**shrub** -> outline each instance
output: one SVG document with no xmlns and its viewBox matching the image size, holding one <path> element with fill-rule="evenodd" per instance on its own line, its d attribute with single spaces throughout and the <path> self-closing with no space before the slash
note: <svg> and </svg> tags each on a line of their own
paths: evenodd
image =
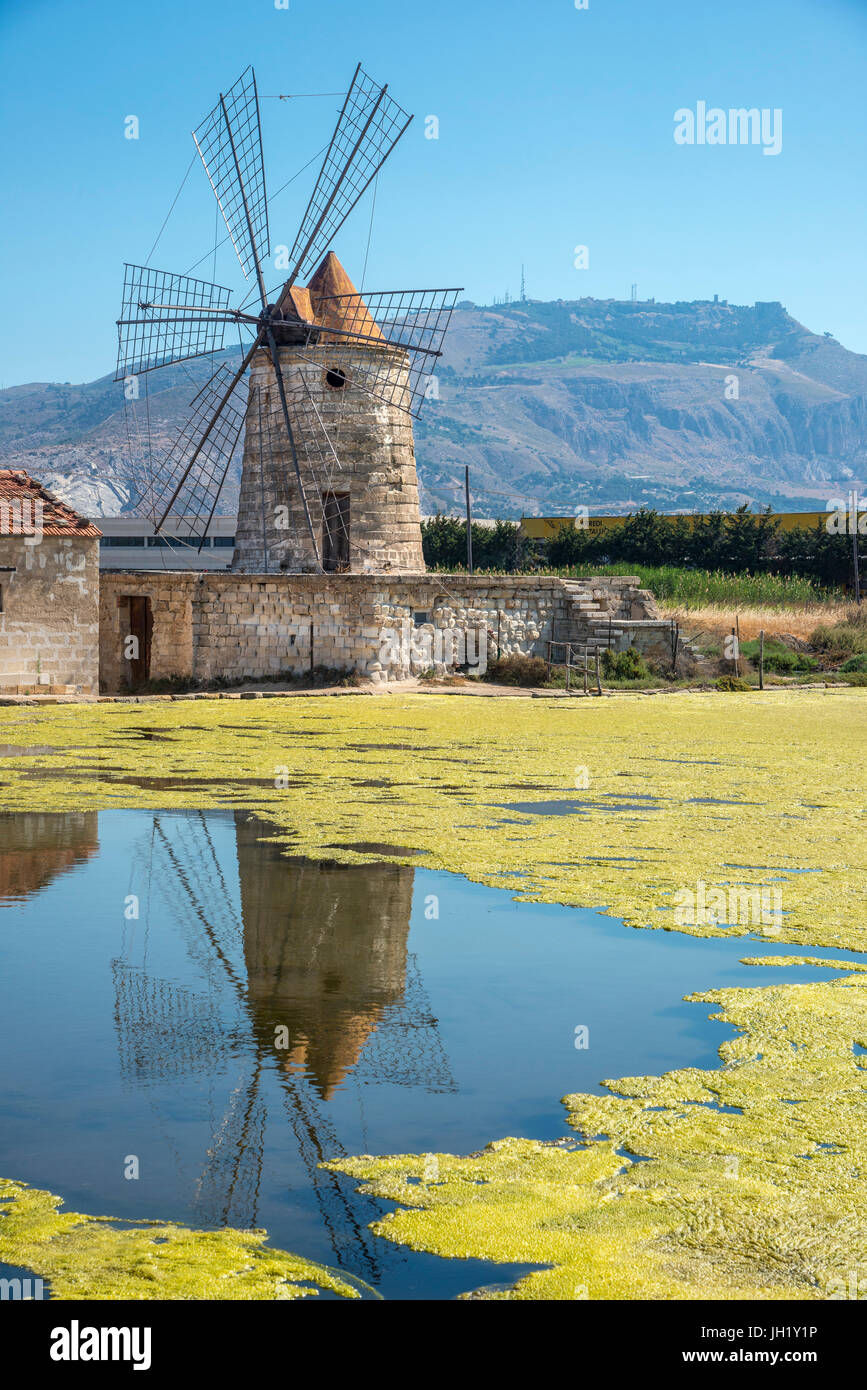
<svg viewBox="0 0 867 1390">
<path fill-rule="evenodd" d="M 547 663 L 541 658 L 528 656 L 521 654 L 515 654 L 496 659 L 487 665 L 486 679 L 492 682 L 515 686 L 536 687 L 545 685 L 547 677 Z"/>
<path fill-rule="evenodd" d="M 831 661 L 845 661 L 848 657 L 867 652 L 867 610 L 856 610 L 851 616 L 834 625 L 821 625 L 815 629 L 810 638 L 811 645 L 822 653 Z"/>
<path fill-rule="evenodd" d="M 847 674 L 852 673 L 867 673 L 867 652 L 859 652 L 846 660 L 840 668 L 840 671 Z"/>
<path fill-rule="evenodd" d="M 717 603 L 783 607 L 793 603 L 821 602 L 851 578 L 851 549 L 848 536 L 828 533 L 824 523 L 783 532 L 768 512 L 755 514 L 744 505 L 733 512 L 714 512 L 701 517 L 663 516 L 651 508 L 641 508 L 611 528 L 593 528 L 566 523 L 553 539 L 529 541 L 515 523 L 501 520 L 491 527 L 473 523 L 474 562 L 477 572 L 511 572 L 543 569 L 564 576 L 604 570 L 624 574 L 638 573 L 657 598 L 695 608 Z M 422 524 L 424 556 L 430 570 L 463 571 L 466 564 L 466 523 L 457 517 L 437 515 Z"/>
<path fill-rule="evenodd" d="M 637 680 L 649 678 L 650 672 L 640 653 L 632 648 L 618 652 L 607 649 L 602 653 L 602 667 L 604 675 L 610 680 Z"/>
<path fill-rule="evenodd" d="M 741 692 L 752 691 L 753 687 L 747 682 L 741 678 L 732 676 L 721 676 L 716 682 L 716 687 L 719 691 L 728 692 Z"/>
<path fill-rule="evenodd" d="M 135 686 L 135 693 L 144 694 L 172 694 L 191 693 L 203 689 L 203 683 L 189 676 L 172 675 L 167 677 L 150 679 Z"/>
<path fill-rule="evenodd" d="M 764 666 L 768 670 L 783 674 L 813 671 L 818 667 L 815 658 L 794 650 L 778 639 L 772 638 L 765 641 L 764 652 Z M 759 661 L 759 640 L 752 640 L 741 643 L 741 653 L 757 666 Z"/>
</svg>

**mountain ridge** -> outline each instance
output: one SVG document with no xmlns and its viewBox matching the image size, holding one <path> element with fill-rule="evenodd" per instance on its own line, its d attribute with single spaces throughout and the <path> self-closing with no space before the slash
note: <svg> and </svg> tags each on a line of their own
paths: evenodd
<svg viewBox="0 0 867 1390">
<path fill-rule="evenodd" d="M 454 314 L 432 393 L 415 428 L 422 511 L 457 511 L 462 505 L 464 466 L 470 466 L 474 512 L 479 516 L 567 513 L 582 505 L 594 510 L 627 510 L 643 503 L 671 511 L 765 502 L 787 510 L 807 509 L 864 482 L 867 439 L 867 358 L 797 323 L 777 301 L 739 307 L 720 300 L 667 303 L 583 299 L 477 306 L 464 300 Z M 107 376 L 88 383 L 29 383 L 0 390 L 0 465 L 27 468 L 72 505 L 96 517 L 126 509 L 150 451 L 155 461 L 170 442 L 190 400 L 213 370 L 208 357 L 161 370 L 143 399 L 124 409 L 123 386 Z M 237 497 L 238 455 L 220 511 L 230 511 Z M 235 361 L 238 349 L 217 355 Z"/>
</svg>

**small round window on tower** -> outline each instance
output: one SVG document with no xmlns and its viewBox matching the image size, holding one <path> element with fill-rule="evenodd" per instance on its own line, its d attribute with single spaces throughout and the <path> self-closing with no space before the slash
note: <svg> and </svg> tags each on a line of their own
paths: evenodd
<svg viewBox="0 0 867 1390">
<path fill-rule="evenodd" d="M 327 386 L 333 390 L 341 390 L 345 388 L 347 384 L 347 377 L 343 370 L 338 367 L 331 367 L 326 370 L 325 378 Z"/>
</svg>

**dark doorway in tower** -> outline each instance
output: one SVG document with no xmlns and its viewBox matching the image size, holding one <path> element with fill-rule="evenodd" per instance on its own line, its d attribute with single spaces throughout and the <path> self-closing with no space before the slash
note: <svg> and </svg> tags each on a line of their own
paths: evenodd
<svg viewBox="0 0 867 1390">
<path fill-rule="evenodd" d="M 344 572 L 350 569 L 350 493 L 327 492 L 323 494 L 323 532 L 322 543 L 323 569 L 329 572 Z"/>
</svg>

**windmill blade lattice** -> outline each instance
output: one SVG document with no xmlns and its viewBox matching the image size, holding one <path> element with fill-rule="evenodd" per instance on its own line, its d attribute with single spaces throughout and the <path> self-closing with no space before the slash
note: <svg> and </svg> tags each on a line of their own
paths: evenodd
<svg viewBox="0 0 867 1390">
<path fill-rule="evenodd" d="M 181 275 L 125 263 L 121 316 L 118 322 L 118 353 L 115 380 L 144 373 L 171 364 L 222 350 L 226 325 L 235 318 L 228 304 L 231 291 L 223 286 Z"/>
<path fill-rule="evenodd" d="M 436 366 L 455 306 L 460 289 L 409 291 L 385 291 L 363 296 L 346 294 L 317 300 L 317 319 L 326 325 L 325 331 L 314 330 L 308 335 L 307 349 L 315 342 L 357 343 L 378 346 L 390 351 L 369 355 L 352 364 L 351 383 L 384 403 L 395 407 L 416 418 L 420 415 L 430 378 Z M 399 362 L 401 354 L 405 354 L 406 374 L 395 373 L 395 354 Z M 341 329 L 328 326 L 332 312 Z"/>
<path fill-rule="evenodd" d="M 191 403 L 191 413 L 184 423 L 151 485 L 151 496 L 146 499 L 148 511 L 159 528 L 170 513 L 176 517 L 180 533 L 201 543 L 207 533 L 207 527 L 214 513 L 244 426 L 246 404 L 241 387 L 241 375 L 223 363 Z"/>
<path fill-rule="evenodd" d="M 304 278 L 315 268 L 342 225 L 413 119 L 387 94 L 387 87 L 380 87 L 358 64 L 309 203 L 289 258 L 291 283 Z"/>
<path fill-rule="evenodd" d="M 259 277 L 261 262 L 268 255 L 270 243 L 258 97 L 254 71 L 249 66 L 231 89 L 220 97 L 219 102 L 192 134 L 218 202 L 245 278 Z"/>
<path fill-rule="evenodd" d="M 267 1122 L 267 1107 L 260 1093 L 261 1063 L 254 1058 L 252 1075 L 244 1075 L 231 1093 L 222 1120 L 212 1138 L 201 1174 L 196 1184 L 194 1206 L 198 1218 L 213 1226 L 231 1226 L 249 1230 L 257 1225 Z"/>
<path fill-rule="evenodd" d="M 154 977 L 121 959 L 111 962 L 115 993 L 115 1019 L 121 1075 L 126 1084 L 162 1085 L 168 1077 L 206 1077 L 213 1072 L 215 1056 L 226 1047 L 225 1027 L 207 994 L 191 992 L 163 979 Z"/>
<path fill-rule="evenodd" d="M 335 514 L 326 500 L 328 494 L 337 494 L 347 486 L 336 447 L 334 428 L 339 421 L 327 421 L 301 373 L 298 378 L 300 388 L 286 395 L 286 405 L 291 433 L 289 437 L 297 462 L 297 473 L 287 474 L 299 489 L 301 503 L 329 540 L 335 541 L 344 524 L 340 516 Z M 286 438 L 285 419 L 281 402 L 264 400 L 260 390 L 251 411 L 251 418 L 257 423 L 260 459 L 266 451 L 270 458 L 279 450 L 281 441 Z"/>
<path fill-rule="evenodd" d="M 408 953 L 405 988 L 400 1002 L 388 1006 L 381 1022 L 371 1034 L 354 1069 L 355 1077 L 364 1083 L 379 1082 L 424 1089 L 428 1094 L 455 1093 L 458 1089 L 439 1033 L 438 1020 L 434 1017 L 415 954 Z"/>
</svg>

